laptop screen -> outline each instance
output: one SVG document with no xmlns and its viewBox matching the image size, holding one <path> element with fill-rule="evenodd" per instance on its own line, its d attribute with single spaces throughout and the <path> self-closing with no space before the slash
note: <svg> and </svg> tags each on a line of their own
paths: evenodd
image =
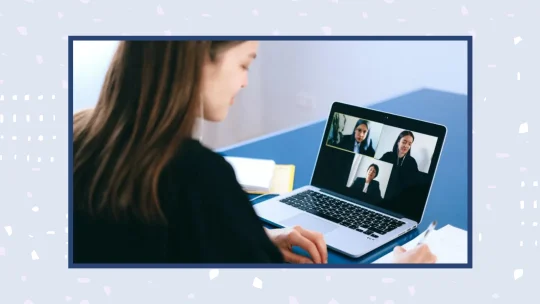
<svg viewBox="0 0 540 304">
<path fill-rule="evenodd" d="M 357 107 L 335 102 L 329 117 L 312 180 L 312 185 L 350 199 L 354 202 L 383 211 L 388 211 L 419 222 L 424 211 L 447 129 L 443 126 L 378 111 Z"/>
</svg>

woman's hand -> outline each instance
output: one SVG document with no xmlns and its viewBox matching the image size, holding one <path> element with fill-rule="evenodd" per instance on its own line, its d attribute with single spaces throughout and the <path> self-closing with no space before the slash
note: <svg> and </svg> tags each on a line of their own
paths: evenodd
<svg viewBox="0 0 540 304">
<path fill-rule="evenodd" d="M 300 264 L 311 263 L 319 264 L 328 262 L 327 246 L 322 234 L 317 232 L 311 231 L 304 229 L 299 226 L 292 228 L 266 229 L 267 234 L 272 241 L 279 249 L 287 262 Z M 292 246 L 297 246 L 308 252 L 311 258 L 296 254 L 292 250 Z"/>
<path fill-rule="evenodd" d="M 395 263 L 436 263 L 437 257 L 431 252 L 427 244 L 423 244 L 418 246 L 417 246 L 412 249 L 408 251 L 404 249 L 404 248 L 400 246 L 396 246 L 394 249 L 394 254 L 393 258 Z"/>
</svg>

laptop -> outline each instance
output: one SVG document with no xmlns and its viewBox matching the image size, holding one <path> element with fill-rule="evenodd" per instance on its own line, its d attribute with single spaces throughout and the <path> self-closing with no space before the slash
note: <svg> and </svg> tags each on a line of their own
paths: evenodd
<svg viewBox="0 0 540 304">
<path fill-rule="evenodd" d="M 422 221 L 446 136 L 447 129 L 443 125 L 356 106 L 336 101 L 332 105 L 322 139 L 310 183 L 289 193 L 277 196 L 254 205 L 256 213 L 262 220 L 280 227 L 292 227 L 297 226 L 322 233 L 329 248 L 353 258 L 358 258 L 416 228 Z"/>
</svg>

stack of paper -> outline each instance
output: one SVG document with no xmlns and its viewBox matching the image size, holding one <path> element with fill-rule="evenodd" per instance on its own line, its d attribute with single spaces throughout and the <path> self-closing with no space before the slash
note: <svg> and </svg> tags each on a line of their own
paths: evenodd
<svg viewBox="0 0 540 304">
<path fill-rule="evenodd" d="M 427 237 L 425 242 L 433 253 L 437 256 L 437 263 L 446 264 L 466 264 L 468 259 L 468 240 L 466 231 L 450 225 L 447 225 L 439 229 L 432 231 Z M 423 236 L 423 232 L 420 235 L 403 246 L 407 251 L 415 247 Z M 374 263 L 393 263 L 393 252 L 391 252 L 375 261 Z"/>
<path fill-rule="evenodd" d="M 235 157 L 228 156 L 224 158 L 230 163 L 234 170 L 239 183 L 244 189 L 247 192 L 255 194 L 264 194 L 268 193 L 279 194 L 285 193 L 291 191 L 293 188 L 295 165 L 278 165 L 272 160 Z"/>
</svg>

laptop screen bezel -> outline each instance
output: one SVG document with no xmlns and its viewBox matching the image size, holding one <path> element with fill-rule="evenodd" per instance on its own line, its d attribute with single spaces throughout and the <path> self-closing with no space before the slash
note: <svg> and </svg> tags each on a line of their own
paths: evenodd
<svg viewBox="0 0 540 304">
<path fill-rule="evenodd" d="M 323 136 L 322 136 L 320 145 L 312 176 L 311 177 L 310 185 L 321 190 L 363 206 L 398 217 L 404 217 L 403 215 L 394 212 L 368 203 L 364 201 L 360 201 L 345 194 L 337 192 L 333 189 L 328 189 L 328 187 L 319 181 L 325 179 L 318 176 L 318 168 L 323 160 L 320 156 L 323 149 L 333 149 L 327 145 L 327 140 L 331 127 L 334 114 L 339 113 L 349 116 L 361 118 L 393 127 L 410 130 L 432 136 L 437 137 L 437 141 L 428 173 L 429 189 L 425 199 L 422 214 L 417 218 L 406 217 L 408 219 L 419 223 L 423 218 L 432 188 L 437 168 L 439 163 L 447 133 L 446 126 L 432 122 L 423 121 L 419 119 L 395 114 L 358 106 L 336 101 L 332 104 L 331 109 L 327 118 Z"/>
</svg>

